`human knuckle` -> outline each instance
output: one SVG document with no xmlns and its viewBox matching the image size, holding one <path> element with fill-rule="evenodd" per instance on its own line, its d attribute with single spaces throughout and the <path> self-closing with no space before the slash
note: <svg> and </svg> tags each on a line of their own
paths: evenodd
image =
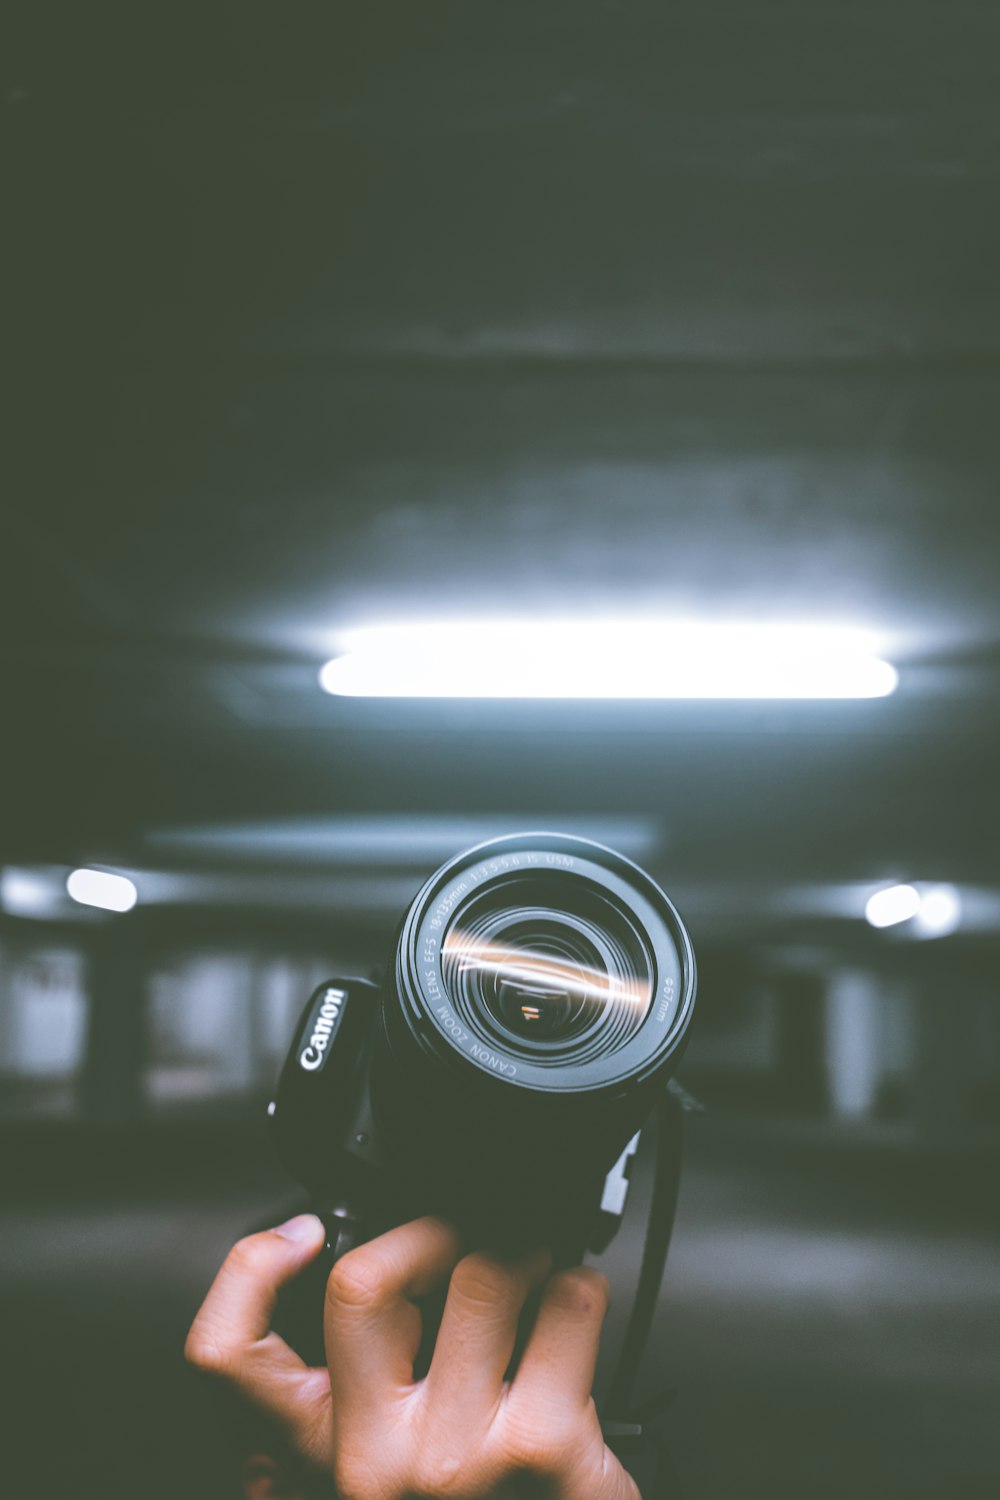
<svg viewBox="0 0 1000 1500">
<path fill-rule="evenodd" d="M 414 1496 L 433 1497 L 437 1500 L 464 1500 L 465 1496 L 481 1491 L 476 1476 L 466 1456 L 435 1445 L 425 1445 L 415 1455 L 407 1478 L 406 1493 Z"/>
<path fill-rule="evenodd" d="M 196 1321 L 188 1333 L 184 1347 L 184 1358 L 191 1367 L 206 1373 L 229 1374 L 232 1364 L 232 1353 L 227 1343 L 203 1323 Z"/>
<path fill-rule="evenodd" d="M 508 1297 L 514 1291 L 515 1279 L 513 1274 L 500 1260 L 481 1252 L 476 1252 L 464 1257 L 457 1265 L 452 1276 L 452 1286 L 463 1299 L 478 1306 L 492 1306 Z"/>
<path fill-rule="evenodd" d="M 551 1279 L 548 1296 L 556 1306 L 579 1317 L 603 1317 L 607 1309 L 609 1298 L 609 1285 L 606 1277 L 595 1269 L 581 1266 L 560 1272 Z"/>
<path fill-rule="evenodd" d="M 338 1500 L 381 1500 L 381 1494 L 378 1485 L 358 1470 L 337 1468 L 334 1472 L 334 1479 Z"/>
<path fill-rule="evenodd" d="M 236 1242 L 230 1250 L 226 1258 L 225 1269 L 241 1277 L 255 1277 L 264 1269 L 268 1247 L 264 1235 L 250 1235 Z"/>
<path fill-rule="evenodd" d="M 574 1440 L 572 1431 L 567 1430 L 555 1420 L 539 1421 L 536 1413 L 528 1421 L 511 1423 L 505 1445 L 507 1462 L 514 1468 L 546 1476 L 556 1476 L 565 1469 Z"/>
<path fill-rule="evenodd" d="M 525 1435 L 513 1448 L 511 1458 L 517 1470 L 543 1476 L 553 1477 L 560 1473 L 564 1466 L 564 1453 L 556 1441 L 551 1437 L 538 1435 L 532 1437 Z"/>
<path fill-rule="evenodd" d="M 336 1455 L 333 1467 L 333 1476 L 338 1500 L 386 1500 L 396 1492 L 387 1485 L 386 1480 L 369 1456 L 348 1452 L 341 1452 Z"/>
<path fill-rule="evenodd" d="M 361 1247 L 344 1256 L 334 1265 L 327 1282 L 327 1300 L 331 1305 L 364 1309 L 379 1305 L 384 1301 L 387 1289 L 385 1271 L 378 1261 Z"/>
</svg>

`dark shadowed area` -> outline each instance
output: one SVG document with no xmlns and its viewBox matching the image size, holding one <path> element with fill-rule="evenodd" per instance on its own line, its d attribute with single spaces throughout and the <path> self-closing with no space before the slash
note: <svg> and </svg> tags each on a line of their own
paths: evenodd
<svg viewBox="0 0 1000 1500">
<path fill-rule="evenodd" d="M 678 1079 L 705 1109 L 690 1115 L 677 1225 L 644 1370 L 650 1389 L 673 1388 L 668 1427 L 683 1500 L 992 1500 L 1000 1491 L 1000 870 L 1000 64 L 1000 8 L 980 0 L 800 0 L 794 3 L 257 3 L 13 5 L 3 52 L 6 427 L 0 529 L 0 1274 L 10 1493 L 51 1497 L 236 1496 L 223 1417 L 180 1360 L 186 1328 L 228 1245 L 297 1201 L 265 1135 L 265 1109 L 301 1006 L 322 979 L 384 966 L 401 913 L 432 870 L 478 840 L 537 827 L 582 835 L 619 849 L 658 879 L 683 914 L 699 957 L 699 1012 Z M 622 620 L 864 628 L 899 674 L 888 697 L 742 700 L 332 696 L 317 681 L 351 629 L 444 622 L 460 658 L 470 621 Z M 72 899 L 66 880 L 82 868 L 130 879 L 137 904 L 117 913 Z M 915 904 L 887 926 L 865 918 L 872 897 L 904 887 Z M 488 690 L 488 671 L 465 657 L 468 686 Z"/>
</svg>

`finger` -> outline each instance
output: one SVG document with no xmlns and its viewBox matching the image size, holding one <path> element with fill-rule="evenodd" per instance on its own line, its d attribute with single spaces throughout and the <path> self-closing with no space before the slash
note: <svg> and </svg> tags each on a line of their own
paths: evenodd
<svg viewBox="0 0 1000 1500">
<path fill-rule="evenodd" d="M 555 1274 L 549 1281 L 510 1392 L 510 1402 L 543 1417 L 548 1413 L 554 1418 L 587 1405 L 591 1396 L 601 1331 L 608 1303 L 608 1282 L 601 1273 L 583 1266 Z"/>
<path fill-rule="evenodd" d="M 537 1250 L 514 1261 L 505 1262 L 481 1253 L 464 1257 L 453 1271 L 430 1369 L 425 1382 L 428 1404 L 448 1423 L 460 1423 L 462 1431 L 473 1432 L 489 1422 L 502 1395 L 504 1377 L 515 1347 L 519 1319 L 530 1292 L 543 1281 L 552 1264 L 548 1250 Z"/>
<path fill-rule="evenodd" d="M 185 1356 L 195 1367 L 224 1377 L 284 1421 L 299 1420 L 304 1392 L 313 1397 L 326 1383 L 325 1372 L 320 1383 L 292 1349 L 270 1327 L 279 1290 L 314 1259 L 326 1240 L 321 1220 L 311 1215 L 301 1215 L 276 1229 L 248 1236 L 230 1250 L 192 1325 L 185 1346 Z"/>
<path fill-rule="evenodd" d="M 328 1280 L 325 1307 L 325 1335 L 331 1387 L 338 1423 L 349 1422 L 358 1412 L 370 1416 L 412 1385 L 414 1356 L 419 1335 L 419 1319 L 410 1299 L 425 1294 L 449 1275 L 461 1253 L 457 1231 L 439 1219 L 423 1218 L 395 1229 L 349 1252 L 335 1265 Z"/>
</svg>

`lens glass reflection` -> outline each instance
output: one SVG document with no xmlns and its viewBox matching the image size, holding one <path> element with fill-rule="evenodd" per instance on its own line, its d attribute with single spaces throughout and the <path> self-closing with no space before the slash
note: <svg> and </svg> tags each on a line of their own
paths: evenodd
<svg viewBox="0 0 1000 1500">
<path fill-rule="evenodd" d="M 474 895 L 455 912 L 442 944 L 442 973 L 449 995 L 466 1022 L 480 1034 L 492 1034 L 509 1049 L 543 1062 L 548 1054 L 553 1062 L 611 1052 L 627 1042 L 649 1012 L 654 985 L 649 944 L 629 912 L 603 892 L 576 877 L 555 874 L 515 876 L 500 880 Z"/>
</svg>

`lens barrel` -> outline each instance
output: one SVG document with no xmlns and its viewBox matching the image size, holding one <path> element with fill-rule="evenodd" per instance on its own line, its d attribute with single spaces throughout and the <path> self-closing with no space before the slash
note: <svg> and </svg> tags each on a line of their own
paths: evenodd
<svg viewBox="0 0 1000 1500">
<path fill-rule="evenodd" d="M 382 991 L 373 1073 L 373 1101 L 378 1121 L 404 1154 L 417 1155 L 426 1174 L 428 1154 L 447 1158 L 449 1181 L 464 1179 L 468 1193 L 516 1191 L 520 1201 L 575 1180 L 590 1182 L 608 1170 L 636 1130 L 682 1055 L 695 1003 L 696 978 L 693 948 L 680 917 L 660 888 L 639 867 L 603 846 L 557 833 L 525 833 L 491 841 L 459 855 L 435 873 L 416 896 L 401 925 L 389 979 Z"/>
</svg>

